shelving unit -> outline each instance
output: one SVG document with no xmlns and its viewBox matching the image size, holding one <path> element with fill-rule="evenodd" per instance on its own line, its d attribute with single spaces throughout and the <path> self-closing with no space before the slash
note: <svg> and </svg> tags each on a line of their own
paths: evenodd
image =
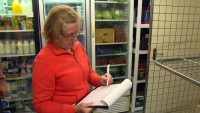
<svg viewBox="0 0 200 113">
<path fill-rule="evenodd" d="M 115 1 L 108 0 L 106 1 L 95 0 L 91 0 L 91 14 L 92 36 L 91 41 L 92 39 L 92 68 L 100 75 L 102 75 L 106 73 L 106 68 L 109 63 L 110 65 L 110 72 L 113 77 L 114 83 L 121 83 L 124 79 L 128 79 L 127 78 L 131 80 L 131 72 L 132 50 L 132 34 L 133 24 L 132 22 L 133 16 L 132 17 L 133 6 L 131 5 L 133 1 L 131 0 L 126 0 L 122 3 Z M 110 109 L 105 111 L 100 109 L 99 109 L 95 111 L 99 113 L 112 112 L 125 112 L 129 111 L 130 105 L 130 91 L 126 93 L 124 97 L 120 98 L 121 101 L 116 102 Z M 123 17 L 121 18 L 114 18 L 113 15 L 115 10 L 122 11 L 123 13 Z M 113 11 L 113 13 L 108 13 L 109 17 L 111 15 L 113 16 L 111 18 L 107 18 L 103 17 L 103 10 L 109 12 Z M 95 17 L 95 11 L 101 13 L 102 17 L 100 18 Z M 101 38 L 98 37 L 101 36 Z"/>
<path fill-rule="evenodd" d="M 143 105 L 144 99 L 144 95 L 142 96 L 138 96 L 137 93 L 137 86 L 141 84 L 145 84 L 146 81 L 145 78 L 144 78 L 140 80 L 138 76 L 139 74 L 139 63 L 141 59 L 141 55 L 147 55 L 148 53 L 148 49 L 144 50 L 141 50 L 140 48 L 141 44 L 140 46 L 142 40 L 141 39 L 141 35 L 143 35 L 142 29 L 147 29 L 149 28 L 149 24 L 141 24 L 142 12 L 142 7 L 143 9 L 142 3 L 143 5 L 143 0 L 134 0 L 133 6 L 137 6 L 135 8 L 137 7 L 137 20 L 135 16 L 136 10 L 134 13 L 134 17 L 135 17 L 133 22 L 134 24 L 133 26 L 135 30 L 134 29 L 135 34 L 134 32 L 135 41 L 134 39 L 135 46 L 133 48 L 133 61 L 134 63 L 132 65 L 133 69 L 132 70 L 132 77 L 133 85 L 132 92 L 132 96 L 131 101 L 132 99 L 131 106 L 131 112 L 139 111 L 143 110 L 143 106 L 138 105 L 141 104 Z M 140 102 L 136 102 L 140 99 L 142 100 Z M 136 3 L 138 4 L 135 4 Z"/>
</svg>

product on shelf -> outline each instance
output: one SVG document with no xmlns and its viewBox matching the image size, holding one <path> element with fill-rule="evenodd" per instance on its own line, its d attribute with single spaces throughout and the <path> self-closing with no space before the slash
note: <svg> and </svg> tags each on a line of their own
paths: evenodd
<svg viewBox="0 0 200 113">
<path fill-rule="evenodd" d="M 32 4 L 32 0 L 27 0 L 27 11 L 28 13 L 32 13 L 33 11 Z"/>
<path fill-rule="evenodd" d="M 95 29 L 95 43 L 113 43 L 114 41 L 114 29 L 110 28 L 104 28 L 106 29 L 101 28 L 103 29 L 98 28 L 100 29 Z"/>
<path fill-rule="evenodd" d="M 30 52 L 31 54 L 35 54 L 35 43 L 33 39 L 30 41 L 29 47 L 30 45 Z"/>
<path fill-rule="evenodd" d="M 95 19 L 102 19 L 102 15 L 101 11 L 95 11 Z"/>
<path fill-rule="evenodd" d="M 15 40 L 12 40 L 11 43 L 11 54 L 16 54 L 17 53 L 16 48 L 16 44 Z"/>
<path fill-rule="evenodd" d="M 0 54 L 4 54 L 5 53 L 4 48 L 4 44 L 2 40 L 0 40 L 0 46 L 1 50 L 0 48 Z"/>
<path fill-rule="evenodd" d="M 24 54 L 29 54 L 30 53 L 30 49 L 29 46 L 30 48 L 28 40 L 26 38 L 23 43 L 23 46 Z"/>
<path fill-rule="evenodd" d="M 17 54 L 23 54 L 24 53 L 23 48 L 22 42 L 23 41 L 19 40 L 17 42 Z"/>
<path fill-rule="evenodd" d="M 20 0 L 14 0 L 12 4 L 13 15 L 14 14 L 21 14 L 21 5 L 19 1 Z"/>
<path fill-rule="evenodd" d="M 112 19 L 112 14 L 110 10 L 104 10 L 103 9 L 102 14 L 103 19 Z"/>
<path fill-rule="evenodd" d="M 22 0 L 21 3 L 22 14 L 26 14 L 28 11 L 28 7 L 26 2 L 24 1 L 26 0 Z"/>
<path fill-rule="evenodd" d="M 113 9 L 111 10 L 113 19 L 123 19 L 124 15 L 123 11 L 119 9 Z"/>
<path fill-rule="evenodd" d="M 32 18 L 30 17 L 26 17 L 26 30 L 32 30 L 33 29 L 33 25 Z"/>
<path fill-rule="evenodd" d="M 5 54 L 10 54 L 11 52 L 11 48 L 10 41 L 11 40 L 7 39 L 5 41 L 5 49 L 4 47 L 5 51 Z"/>
<path fill-rule="evenodd" d="M 126 34 L 123 29 L 123 28 L 119 26 L 116 26 L 114 27 L 115 31 L 115 42 L 126 42 Z"/>
</svg>

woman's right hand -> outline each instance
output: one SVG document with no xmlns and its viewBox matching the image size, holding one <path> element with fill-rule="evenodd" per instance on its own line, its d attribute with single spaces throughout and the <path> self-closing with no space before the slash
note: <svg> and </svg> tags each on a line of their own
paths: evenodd
<svg viewBox="0 0 200 113">
<path fill-rule="evenodd" d="M 75 113 L 90 113 L 94 111 L 95 110 L 97 109 L 95 108 L 88 107 L 94 104 L 92 103 L 82 103 L 78 105 L 75 107 Z"/>
</svg>

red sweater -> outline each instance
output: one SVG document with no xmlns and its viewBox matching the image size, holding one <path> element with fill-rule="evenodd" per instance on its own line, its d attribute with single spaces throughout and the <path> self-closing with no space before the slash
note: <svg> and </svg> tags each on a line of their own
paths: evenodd
<svg viewBox="0 0 200 113">
<path fill-rule="evenodd" d="M 101 86 L 99 81 L 100 77 L 96 72 L 94 72 L 90 65 L 89 60 L 82 45 L 81 45 L 79 41 L 75 42 L 75 43 L 72 49 L 73 55 L 63 49 L 56 46 L 53 42 L 49 41 L 45 46 L 38 54 L 35 59 L 33 63 L 33 76 L 32 80 L 33 88 L 33 105 L 36 112 L 41 113 L 75 113 L 75 104 L 87 94 L 91 91 L 88 83 L 96 87 Z"/>
</svg>

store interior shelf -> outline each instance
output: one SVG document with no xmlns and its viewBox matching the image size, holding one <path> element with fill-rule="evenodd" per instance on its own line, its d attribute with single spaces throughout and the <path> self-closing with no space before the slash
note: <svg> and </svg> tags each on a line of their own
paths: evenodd
<svg viewBox="0 0 200 113">
<path fill-rule="evenodd" d="M 128 20 L 122 19 L 98 19 L 94 21 L 99 22 L 107 22 L 111 21 L 122 22 L 128 22 Z"/>
<path fill-rule="evenodd" d="M 122 76 L 120 77 L 113 77 L 114 81 L 116 79 L 124 79 L 128 77 L 126 76 Z"/>
<path fill-rule="evenodd" d="M 164 69 L 184 79 L 198 86 L 200 86 L 200 57 L 190 57 L 188 58 L 181 58 L 165 59 L 157 60 L 156 59 L 155 64 Z"/>
<path fill-rule="evenodd" d="M 137 83 L 145 83 L 146 82 L 145 78 L 144 80 L 138 80 Z"/>
<path fill-rule="evenodd" d="M 70 1 L 63 1 L 57 0 L 56 3 L 59 4 L 72 4 L 72 2 Z M 55 1 L 53 0 L 49 1 L 51 0 L 48 1 L 44 3 L 47 4 L 55 4 Z M 73 4 L 82 4 L 82 2 L 80 1 L 75 1 L 77 2 L 73 2 Z"/>
<path fill-rule="evenodd" d="M 28 16 L 25 14 L 0 14 L 0 16 Z"/>
<path fill-rule="evenodd" d="M 95 1 L 95 3 L 109 3 L 120 4 L 118 3 L 120 2 L 112 1 Z M 128 2 L 123 2 L 123 3 L 119 3 L 121 4 L 128 4 Z"/>
<path fill-rule="evenodd" d="M 123 44 L 127 44 L 127 42 L 116 42 L 114 43 L 95 43 L 95 45 L 114 45 Z"/>
<path fill-rule="evenodd" d="M 134 28 L 138 28 L 139 25 L 140 27 L 141 28 L 149 28 L 149 24 L 134 24 Z"/>
<path fill-rule="evenodd" d="M 32 74 L 30 75 L 21 77 L 11 78 L 5 78 L 5 80 L 18 80 L 27 79 L 31 79 L 32 78 Z"/>
<path fill-rule="evenodd" d="M 35 56 L 37 54 L 0 54 L 0 57 L 14 57 L 27 56 Z"/>
<path fill-rule="evenodd" d="M 33 32 L 33 30 L 1 30 L 0 32 Z"/>
<path fill-rule="evenodd" d="M 113 54 L 106 54 L 100 55 L 96 55 L 96 57 L 109 56 L 118 56 L 123 55 L 127 55 L 127 53 L 117 53 Z"/>
<path fill-rule="evenodd" d="M 114 65 L 110 65 L 110 67 L 121 66 L 126 66 L 128 64 L 112 64 Z M 106 66 L 108 65 L 104 65 L 100 66 L 96 66 L 96 68 L 108 67 Z"/>
<path fill-rule="evenodd" d="M 139 50 L 139 52 L 138 50 L 139 54 L 148 54 L 148 50 Z M 136 51 L 134 47 L 133 49 L 133 53 L 136 53 Z"/>
<path fill-rule="evenodd" d="M 24 95 L 17 96 L 19 97 L 14 97 L 10 99 L 5 99 L 7 98 L 3 99 L 9 102 L 13 102 L 20 101 L 29 100 L 33 99 L 33 94 L 31 93 Z"/>
</svg>

